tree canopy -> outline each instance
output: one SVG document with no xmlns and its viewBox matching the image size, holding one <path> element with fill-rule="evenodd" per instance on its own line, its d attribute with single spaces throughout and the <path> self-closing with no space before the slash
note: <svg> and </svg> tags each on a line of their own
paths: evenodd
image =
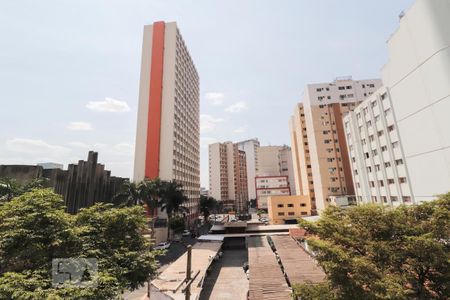
<svg viewBox="0 0 450 300">
<path fill-rule="evenodd" d="M 329 293 L 336 299 L 447 299 L 450 295 L 450 193 L 440 197 L 438 200 L 417 205 L 389 208 L 372 205 L 363 205 L 348 209 L 328 208 L 316 223 L 299 220 L 300 226 L 316 237 L 308 239 L 308 244 L 316 255 L 317 260 L 327 274 L 328 284 L 316 285 L 303 285 L 297 288 L 296 293 L 304 299 L 318 299 L 310 295 L 320 290 L 322 294 Z"/>
<path fill-rule="evenodd" d="M 134 289 L 146 282 L 156 272 L 157 264 L 155 258 L 156 252 L 150 250 L 150 244 L 141 233 L 145 227 L 144 209 L 140 206 L 118 208 L 110 204 L 100 203 L 88 208 L 81 209 L 77 215 L 66 214 L 63 199 L 49 189 L 35 189 L 4 203 L 0 208 L 0 299 L 109 299 L 116 298 L 126 289 Z M 52 258 L 96 258 L 98 265 L 98 286 L 82 288 L 75 287 L 53 288 L 51 274 Z"/>
<path fill-rule="evenodd" d="M 218 208 L 218 202 L 215 198 L 207 196 L 201 195 L 200 198 L 200 204 L 199 202 L 200 208 L 200 212 L 203 214 L 205 222 L 207 221 L 209 216 L 212 212 L 213 211 Z"/>
</svg>

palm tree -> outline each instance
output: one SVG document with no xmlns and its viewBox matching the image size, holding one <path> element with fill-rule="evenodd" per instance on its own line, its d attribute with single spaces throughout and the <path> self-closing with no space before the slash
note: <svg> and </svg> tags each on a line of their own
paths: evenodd
<svg viewBox="0 0 450 300">
<path fill-rule="evenodd" d="M 168 218 L 168 224 L 170 224 L 170 220 L 174 213 L 177 214 L 188 211 L 187 209 L 181 205 L 189 199 L 183 193 L 182 185 L 174 180 L 171 181 L 162 181 L 159 206 L 160 206 L 162 211 L 166 211 Z M 170 231 L 168 227 L 168 240 L 170 236 Z"/>
<path fill-rule="evenodd" d="M 209 216 L 213 210 L 216 210 L 218 204 L 216 199 L 215 198 L 202 195 L 200 197 L 200 212 L 203 214 L 205 223 L 207 222 Z"/>
<path fill-rule="evenodd" d="M 137 184 L 134 182 L 130 182 L 129 180 L 125 180 L 123 184 L 122 183 L 121 191 L 113 197 L 113 202 L 115 205 L 122 206 L 129 206 L 138 205 L 142 204 L 142 198 L 141 196 L 142 192 L 140 184 L 141 183 Z"/>
</svg>

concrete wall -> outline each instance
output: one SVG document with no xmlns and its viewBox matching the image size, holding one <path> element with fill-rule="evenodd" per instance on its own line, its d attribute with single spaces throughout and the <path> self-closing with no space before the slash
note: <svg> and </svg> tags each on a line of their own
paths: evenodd
<svg viewBox="0 0 450 300">
<path fill-rule="evenodd" d="M 399 27 L 388 40 L 389 61 L 382 70 L 383 83 L 390 89 L 394 111 L 398 124 L 398 129 L 405 155 L 415 200 L 418 202 L 435 199 L 435 195 L 450 191 L 450 32 L 450 0 L 417 0 L 401 19 Z"/>
</svg>

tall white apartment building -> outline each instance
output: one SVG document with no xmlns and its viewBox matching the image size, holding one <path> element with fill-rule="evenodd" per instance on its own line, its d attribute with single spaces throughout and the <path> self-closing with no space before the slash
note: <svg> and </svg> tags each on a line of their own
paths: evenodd
<svg viewBox="0 0 450 300">
<path fill-rule="evenodd" d="M 189 200 L 185 205 L 189 208 L 190 218 L 193 219 L 197 217 L 200 192 L 199 161 L 200 163 L 199 140 L 199 76 L 185 43 L 175 23 L 156 22 L 144 27 L 138 113 L 134 170 L 134 181 L 141 181 L 145 178 L 150 179 L 175 180 L 183 185 L 185 193 Z"/>
<path fill-rule="evenodd" d="M 226 207 L 241 212 L 247 211 L 246 210 L 249 198 L 248 197 L 246 155 L 245 151 L 239 150 L 238 145 L 231 142 L 227 142 L 223 143 L 215 143 L 209 145 L 209 183 L 210 185 L 209 194 L 217 200 L 223 202 L 225 208 Z"/>
<path fill-rule="evenodd" d="M 309 84 L 305 89 L 302 101 L 295 107 L 294 114 L 290 121 L 292 155 L 294 167 L 296 194 L 310 197 L 312 213 L 321 212 L 330 204 L 331 197 L 340 196 L 354 196 L 354 187 L 348 154 L 343 122 L 343 115 L 352 110 L 367 97 L 374 93 L 381 85 L 381 80 L 377 79 L 359 80 L 354 80 L 350 77 L 343 77 L 329 83 Z"/>
<path fill-rule="evenodd" d="M 414 204 L 414 197 L 411 192 L 411 187 L 404 155 L 400 141 L 394 112 L 392 108 L 392 102 L 388 88 L 382 87 L 344 117 L 345 130 L 350 161 L 356 198 L 359 203 L 378 203 L 384 205 L 396 206 L 402 204 Z"/>
<path fill-rule="evenodd" d="M 450 0 L 417 0 L 411 8 L 401 16 L 399 27 L 388 40 L 389 60 L 382 70 L 383 82 L 389 89 L 393 109 L 396 117 L 398 130 L 401 140 L 413 190 L 413 197 L 416 202 L 434 199 L 436 195 L 450 191 L 450 41 Z"/>
<path fill-rule="evenodd" d="M 246 140 L 237 143 L 239 149 L 246 153 L 247 177 L 248 195 L 249 199 L 256 199 L 256 192 L 254 182 L 258 168 L 258 162 L 257 153 L 259 146 L 260 148 L 260 143 L 257 138 Z"/>
</svg>

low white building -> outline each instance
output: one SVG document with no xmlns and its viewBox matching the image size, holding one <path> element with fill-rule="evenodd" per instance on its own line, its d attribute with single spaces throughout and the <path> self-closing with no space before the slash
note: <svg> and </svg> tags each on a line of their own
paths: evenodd
<svg viewBox="0 0 450 300">
<path fill-rule="evenodd" d="M 351 167 L 353 174 L 356 198 L 359 203 L 376 203 L 394 206 L 402 204 L 414 204 L 414 198 L 411 192 L 411 187 L 404 155 L 397 129 L 397 124 L 392 107 L 392 103 L 388 89 L 383 87 L 369 97 L 344 117 L 345 130 Z"/>
<path fill-rule="evenodd" d="M 287 196 L 291 195 L 291 193 L 288 176 L 259 176 L 255 178 L 256 193 L 257 209 L 268 209 L 268 196 Z"/>
</svg>

